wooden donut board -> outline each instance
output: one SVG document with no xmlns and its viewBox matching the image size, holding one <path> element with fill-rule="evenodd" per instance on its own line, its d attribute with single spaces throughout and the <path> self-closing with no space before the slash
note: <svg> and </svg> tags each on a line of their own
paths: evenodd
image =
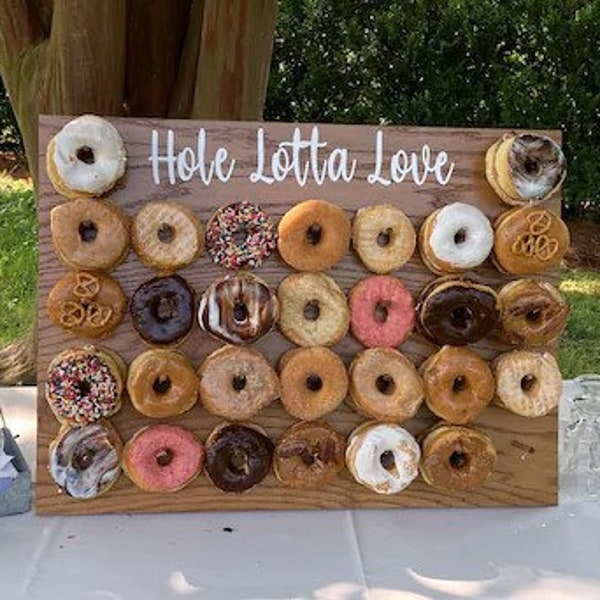
<svg viewBox="0 0 600 600">
<path fill-rule="evenodd" d="M 342 206 L 350 217 L 360 206 L 389 202 L 404 210 L 417 229 L 429 213 L 445 204 L 461 201 L 476 205 L 492 219 L 507 209 L 488 185 L 484 176 L 484 152 L 506 130 L 330 125 L 318 125 L 319 140 L 328 144 L 318 152 L 323 161 L 334 147 L 345 148 L 357 164 L 352 182 L 326 180 L 319 186 L 311 176 L 302 188 L 291 172 L 283 181 L 253 183 L 249 177 L 257 165 L 257 130 L 264 128 L 265 160 L 270 172 L 270 158 L 280 142 L 290 141 L 297 126 L 304 140 L 311 137 L 313 124 L 174 121 L 147 119 L 111 119 L 125 142 L 128 159 L 126 176 L 109 197 L 131 215 L 149 200 L 175 199 L 191 208 L 205 222 L 217 207 L 244 199 L 255 201 L 277 221 L 293 204 L 309 198 L 322 198 Z M 498 453 L 497 468 L 484 486 L 470 493 L 443 492 L 429 486 L 419 477 L 400 495 L 380 496 L 357 484 L 346 469 L 334 483 L 318 490 L 291 490 L 283 487 L 272 474 L 245 494 L 224 493 L 213 486 L 205 473 L 177 494 L 156 494 L 139 491 L 124 474 L 110 491 L 94 500 L 75 500 L 60 491 L 48 474 L 48 447 L 60 427 L 47 405 L 43 394 L 47 367 L 53 356 L 65 348 L 85 343 L 50 323 L 44 306 L 52 285 L 68 271 L 54 253 L 49 224 L 50 209 L 65 200 L 55 192 L 46 175 L 45 152 L 48 142 L 70 118 L 42 115 L 39 124 L 39 265 L 38 438 L 36 508 L 38 514 L 83 514 L 129 512 L 168 512 L 205 510 L 513 506 L 553 505 L 557 503 L 557 413 L 529 420 L 490 405 L 474 423 L 490 435 Z M 200 128 L 206 131 L 207 162 L 219 146 L 227 149 L 229 159 L 222 164 L 224 172 L 231 157 L 237 161 L 229 182 L 212 181 L 207 186 L 196 172 L 188 182 L 168 183 L 166 164 L 160 163 L 160 185 L 153 183 L 150 155 L 152 130 L 159 132 L 159 153 L 165 153 L 167 129 L 173 130 L 175 152 L 188 145 L 196 154 Z M 449 182 L 444 187 L 430 172 L 423 185 L 417 185 L 410 174 L 404 181 L 386 186 L 366 180 L 375 167 L 376 132 L 382 131 L 384 165 L 389 165 L 390 156 L 401 149 L 422 158 L 430 147 L 431 164 L 442 149 L 455 166 Z M 128 362 L 147 348 L 133 330 L 128 316 L 103 345 L 119 352 Z M 212 263 L 206 252 L 193 265 L 180 271 L 199 295 L 214 278 L 225 275 L 224 269 Z M 154 272 L 140 264 L 132 250 L 126 262 L 113 272 L 128 296 Z M 329 273 L 347 293 L 356 281 L 370 275 L 351 250 Z M 164 420 L 190 428 L 202 441 L 221 419 L 211 416 L 199 404 L 183 416 Z M 275 441 L 294 422 L 278 401 L 254 418 Z M 395 273 L 415 295 L 436 276 L 427 270 L 416 253 L 408 264 Z M 138 428 L 156 422 L 137 413 L 127 399 L 122 410 L 110 419 L 125 442 Z M 180 348 L 197 367 L 205 356 L 220 345 L 197 327 Z M 275 364 L 280 354 L 293 346 L 275 330 L 254 345 Z M 338 431 L 346 435 L 363 419 L 344 404 L 325 419 Z M 255 272 L 274 287 L 291 271 L 275 254 Z M 400 349 L 418 364 L 437 349 L 415 334 Z M 507 281 L 489 262 L 472 272 L 475 279 L 498 288 Z M 424 406 L 416 417 L 403 425 L 416 436 L 437 420 Z M 496 339 L 487 339 L 473 346 L 487 360 L 510 348 Z M 348 363 L 361 346 L 349 335 L 333 349 Z M 559 197 L 546 204 L 553 210 L 560 211 Z M 546 130 L 545 134 L 560 142 L 560 132 Z M 544 279 L 556 282 L 556 273 L 542 275 Z M 448 164 L 439 168 L 441 177 L 447 174 Z"/>
</svg>

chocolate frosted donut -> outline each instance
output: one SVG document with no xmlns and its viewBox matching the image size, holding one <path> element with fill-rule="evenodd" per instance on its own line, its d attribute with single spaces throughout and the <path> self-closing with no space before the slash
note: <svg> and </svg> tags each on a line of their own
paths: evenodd
<svg viewBox="0 0 600 600">
<path fill-rule="evenodd" d="M 224 491 L 240 493 L 249 489 L 263 480 L 270 471 L 273 458 L 274 448 L 273 442 L 257 427 L 225 423 L 214 429 L 206 443 L 206 470 L 209 477 L 215 486 Z"/>
<path fill-rule="evenodd" d="M 275 295 L 263 280 L 249 273 L 241 273 L 214 281 L 206 290 L 201 299 L 198 311 L 198 320 L 201 327 L 210 334 L 223 341 L 235 344 L 251 343 L 257 340 L 268 332 L 274 325 L 277 320 L 279 312 L 279 304 Z"/>
<path fill-rule="evenodd" d="M 494 329 L 499 317 L 496 294 L 492 288 L 463 279 L 447 277 L 435 280 L 426 287 L 421 294 L 417 306 L 417 330 L 429 341 L 438 345 L 454 345 L 458 346 L 474 343 L 486 336 Z"/>
<path fill-rule="evenodd" d="M 133 294 L 129 308 L 133 327 L 145 342 L 159 346 L 180 342 L 189 332 L 194 321 L 194 293 L 184 278 L 178 275 L 172 275 L 168 277 L 156 277 L 144 282 Z"/>
</svg>

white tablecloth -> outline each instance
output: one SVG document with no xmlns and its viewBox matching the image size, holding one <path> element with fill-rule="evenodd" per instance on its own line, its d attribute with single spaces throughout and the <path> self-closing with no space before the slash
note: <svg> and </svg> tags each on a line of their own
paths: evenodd
<svg viewBox="0 0 600 600">
<path fill-rule="evenodd" d="M 175 598 L 231 599 L 408 600 L 465 598 L 503 598 L 551 600 L 555 598 L 600 599 L 600 499 L 576 494 L 561 481 L 561 501 L 558 507 L 530 509 L 458 509 L 208 513 L 74 517 L 36 517 L 33 513 L 0 518 L 0 600 L 32 599 L 37 600 L 159 600 Z M 0 389 L 0 401 L 12 432 L 16 435 L 30 465 L 34 463 L 35 441 L 34 389 Z M 566 395 L 573 393 L 573 384 L 566 383 Z"/>
</svg>

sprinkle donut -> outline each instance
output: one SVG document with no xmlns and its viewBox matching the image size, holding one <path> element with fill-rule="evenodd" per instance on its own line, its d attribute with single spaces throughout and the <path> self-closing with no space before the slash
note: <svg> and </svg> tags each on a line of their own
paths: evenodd
<svg viewBox="0 0 600 600">
<path fill-rule="evenodd" d="M 159 424 L 143 428 L 135 433 L 125 445 L 123 459 L 123 469 L 127 475 L 137 487 L 144 491 L 153 492 L 174 492 L 183 488 L 198 476 L 204 464 L 205 456 L 204 445 L 188 430 L 179 426 Z"/>
<path fill-rule="evenodd" d="M 214 262 L 228 269 L 236 270 L 244 267 L 251 268 L 257 268 L 274 251 L 277 245 L 277 235 L 275 226 L 270 219 L 258 206 L 247 201 L 243 201 L 225 206 L 217 210 L 208 222 L 206 232 L 206 247 Z M 241 242 L 236 239 L 242 237 Z"/>
</svg>

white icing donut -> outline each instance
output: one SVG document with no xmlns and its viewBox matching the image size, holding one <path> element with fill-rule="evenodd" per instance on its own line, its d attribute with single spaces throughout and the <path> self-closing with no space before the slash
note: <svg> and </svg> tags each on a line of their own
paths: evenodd
<svg viewBox="0 0 600 600">
<path fill-rule="evenodd" d="M 358 483 L 380 494 L 393 494 L 402 491 L 414 480 L 418 473 L 418 467 L 421 455 L 419 445 L 410 433 L 398 425 L 392 424 L 366 423 L 354 430 L 350 437 L 346 452 L 346 461 L 348 468 Z"/>
<path fill-rule="evenodd" d="M 49 177 L 56 190 L 61 194 L 69 196 L 98 196 L 111 189 L 119 178 L 125 173 L 126 155 L 122 139 L 113 125 L 102 118 L 92 115 L 84 115 L 69 122 L 58 132 L 50 142 L 47 154 L 47 168 Z"/>
<path fill-rule="evenodd" d="M 457 202 L 441 208 L 435 215 L 429 239 L 429 245 L 436 259 L 448 264 L 454 268 L 465 270 L 478 266 L 485 261 L 493 247 L 493 230 L 489 221 L 485 214 L 473 205 Z"/>
</svg>

